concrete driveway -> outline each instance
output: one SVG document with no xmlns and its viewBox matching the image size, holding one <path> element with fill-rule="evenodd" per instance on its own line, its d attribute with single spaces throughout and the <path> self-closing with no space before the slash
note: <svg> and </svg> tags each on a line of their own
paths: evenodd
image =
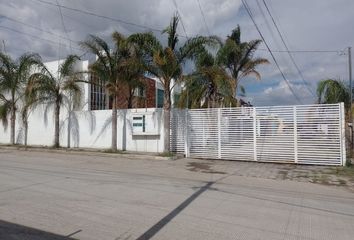
<svg viewBox="0 0 354 240">
<path fill-rule="evenodd" d="M 305 239 L 318 240 L 333 239 L 350 240 L 354 239 L 354 195 L 351 187 L 338 187 L 291 180 L 292 172 L 300 170 L 287 165 L 181 159 L 173 161 L 169 160 L 135 159 L 127 155 L 110 155 L 86 153 L 65 153 L 31 152 L 0 149 L 0 239 L 90 239 L 94 240 L 117 239 L 263 239 Z M 306 176 L 306 172 L 319 168 L 305 166 L 300 169 L 302 176 Z"/>
</svg>

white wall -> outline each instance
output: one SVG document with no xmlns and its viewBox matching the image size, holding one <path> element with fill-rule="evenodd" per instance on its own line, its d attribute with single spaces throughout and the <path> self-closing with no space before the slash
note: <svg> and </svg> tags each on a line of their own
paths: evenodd
<svg viewBox="0 0 354 240">
<path fill-rule="evenodd" d="M 118 133 L 117 135 L 118 149 L 131 151 L 148 152 L 163 152 L 163 118 L 161 109 L 149 108 L 151 109 L 138 109 L 118 110 Z M 111 147 L 111 110 L 99 110 L 95 111 L 76 111 L 72 113 L 71 147 L 94 148 L 107 149 Z M 54 124 L 53 111 L 50 109 L 46 111 L 44 105 L 32 112 L 29 118 L 28 141 L 28 145 L 33 145 L 52 146 L 54 139 Z M 147 132 L 150 125 L 156 131 L 139 135 L 133 135 L 133 130 L 132 117 L 138 114 L 146 114 Z M 68 115 L 66 109 L 62 108 L 60 120 L 60 145 L 66 147 L 67 145 L 67 122 Z M 21 145 L 24 141 L 24 132 L 22 124 L 18 115 L 16 125 L 16 142 Z M 10 144 L 10 125 L 6 132 L 3 126 L 0 122 L 0 144 Z"/>
<path fill-rule="evenodd" d="M 152 152 L 163 152 L 163 119 L 161 109 L 157 109 L 153 108 L 149 109 L 138 109 L 118 110 L 118 126 L 117 140 L 119 149 L 131 151 Z M 71 147 L 94 148 L 111 148 L 111 110 L 105 110 L 89 111 L 90 91 L 90 85 L 86 83 L 80 83 L 82 94 L 81 105 L 77 108 L 81 111 L 73 111 L 71 119 Z M 31 112 L 28 121 L 29 126 L 28 131 L 28 145 L 33 145 L 52 146 L 54 139 L 54 123 L 53 106 L 49 106 L 43 104 Z M 133 135 L 133 131 L 132 117 L 140 113 L 146 113 L 146 117 L 147 129 L 150 125 L 154 129 L 153 132 L 137 135 Z M 60 145 L 66 147 L 68 140 L 67 134 L 68 132 L 68 106 L 63 105 L 61 108 L 60 119 Z M 24 141 L 24 131 L 19 113 L 17 113 L 16 130 L 16 142 L 21 145 Z M 10 125 L 6 130 L 0 121 L 0 144 L 10 144 Z M 53 76 L 57 78 L 57 69 L 64 60 L 61 60 L 44 63 Z M 78 71 L 87 71 L 89 63 L 88 59 L 85 61 L 77 61 L 75 68 Z M 87 74 L 85 74 L 82 80 L 88 80 Z"/>
<path fill-rule="evenodd" d="M 89 110 L 90 90 L 90 85 L 87 83 L 81 82 L 77 84 L 80 86 L 81 90 L 81 101 L 79 105 L 77 107 L 78 110 Z M 53 61 L 44 63 L 48 70 L 52 73 L 54 77 L 58 78 L 58 67 L 66 60 L 55 60 L 57 61 Z M 83 61 L 79 60 L 75 63 L 74 69 L 78 72 L 83 72 L 88 71 L 89 61 L 87 60 Z M 89 74 L 82 74 L 82 80 L 87 81 L 89 80 L 88 75 Z"/>
</svg>

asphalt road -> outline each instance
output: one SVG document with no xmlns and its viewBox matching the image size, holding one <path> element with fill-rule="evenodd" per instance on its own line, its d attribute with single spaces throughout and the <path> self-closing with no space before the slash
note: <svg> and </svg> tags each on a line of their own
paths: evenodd
<svg viewBox="0 0 354 240">
<path fill-rule="evenodd" d="M 347 189 L 336 187 L 264 177 L 272 173 L 272 168 L 266 167 L 261 172 L 255 163 L 223 162 L 212 162 L 183 159 L 174 161 L 168 160 L 136 159 L 125 155 L 105 156 L 101 154 L 30 152 L 0 149 L 0 239 L 34 239 L 38 240 L 61 239 L 90 239 L 94 240 L 117 239 L 257 239 L 303 239 L 320 240 L 333 239 L 350 240 L 354 239 L 354 193 Z M 256 174 L 240 175 L 235 173 L 245 171 L 260 171 Z"/>
</svg>

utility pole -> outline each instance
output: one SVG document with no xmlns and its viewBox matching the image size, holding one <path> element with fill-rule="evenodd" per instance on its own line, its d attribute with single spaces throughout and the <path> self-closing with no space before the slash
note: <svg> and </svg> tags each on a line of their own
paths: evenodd
<svg viewBox="0 0 354 240">
<path fill-rule="evenodd" d="M 354 143 L 353 126 L 352 108 L 352 97 L 353 93 L 352 82 L 352 66 L 351 51 L 351 47 L 348 47 L 348 61 L 349 67 L 348 65 L 349 71 L 349 78 L 350 96 L 350 104 L 349 115 L 350 113 L 349 120 L 351 128 L 351 152 L 353 149 Z"/>
<path fill-rule="evenodd" d="M 351 47 L 348 47 L 348 55 L 349 71 L 349 76 L 350 92 L 350 103 L 352 103 L 352 91 L 353 93 L 352 88 L 352 66 L 351 51 Z M 352 120 L 352 116 L 350 116 L 351 118 Z M 351 112 L 351 107 L 350 110 Z"/>
</svg>

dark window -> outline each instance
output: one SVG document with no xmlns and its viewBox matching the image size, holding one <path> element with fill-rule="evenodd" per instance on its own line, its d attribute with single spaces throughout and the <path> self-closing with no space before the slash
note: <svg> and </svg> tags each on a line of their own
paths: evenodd
<svg viewBox="0 0 354 240">
<path fill-rule="evenodd" d="M 163 107 L 164 97 L 164 90 L 158 89 L 157 90 L 157 108 L 161 108 Z"/>
<path fill-rule="evenodd" d="M 177 107 L 180 99 L 180 94 L 176 94 L 178 93 L 174 94 L 173 98 L 174 96 L 174 107 Z"/>
</svg>

